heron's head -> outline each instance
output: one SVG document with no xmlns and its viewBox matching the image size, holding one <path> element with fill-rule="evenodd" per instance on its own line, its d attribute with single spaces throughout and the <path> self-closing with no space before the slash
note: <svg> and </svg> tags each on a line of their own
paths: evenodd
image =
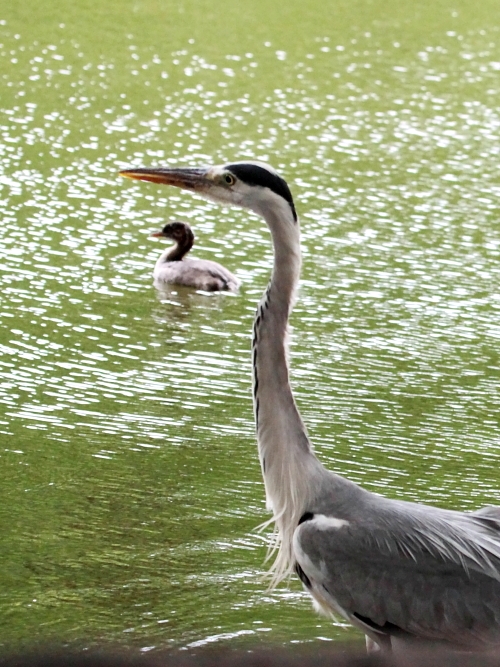
<svg viewBox="0 0 500 667">
<path fill-rule="evenodd" d="M 194 236 L 190 226 L 186 223 L 178 221 L 174 221 L 164 226 L 160 231 L 152 232 L 149 236 L 171 239 L 180 244 L 184 244 L 187 242 L 193 242 Z"/>
<path fill-rule="evenodd" d="M 144 168 L 124 170 L 119 174 L 128 178 L 148 181 L 160 184 L 171 185 L 197 193 L 207 198 L 223 204 L 239 206 L 250 209 L 265 217 L 274 212 L 280 214 L 287 213 L 293 220 L 297 220 L 293 199 L 286 181 L 269 165 L 259 162 L 247 161 L 217 166 L 196 168 Z"/>
</svg>

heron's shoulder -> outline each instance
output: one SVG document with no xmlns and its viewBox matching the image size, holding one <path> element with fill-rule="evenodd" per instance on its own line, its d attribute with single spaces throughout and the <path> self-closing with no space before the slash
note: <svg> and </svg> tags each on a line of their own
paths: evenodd
<svg viewBox="0 0 500 667">
<path fill-rule="evenodd" d="M 378 559 L 385 564 L 396 563 L 403 568 L 405 562 L 418 562 L 422 568 L 455 567 L 462 571 L 469 569 L 479 571 L 500 581 L 500 508 L 487 508 L 474 512 L 461 512 L 409 502 L 388 499 L 366 491 L 351 497 L 351 501 L 331 507 L 322 507 L 320 512 L 307 514 L 308 520 L 299 526 L 298 540 L 324 553 L 325 558 L 342 559 L 354 557 L 361 560 Z"/>
</svg>

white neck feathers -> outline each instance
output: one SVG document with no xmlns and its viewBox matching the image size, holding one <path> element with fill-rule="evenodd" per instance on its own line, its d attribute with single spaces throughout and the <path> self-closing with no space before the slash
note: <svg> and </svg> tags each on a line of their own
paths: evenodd
<svg viewBox="0 0 500 667">
<path fill-rule="evenodd" d="M 254 326 L 253 349 L 253 373 L 254 405 L 259 453 L 263 472 L 268 506 L 273 512 L 276 530 L 273 548 L 278 548 L 278 555 L 271 569 L 272 585 L 276 584 L 293 569 L 292 537 L 299 520 L 312 500 L 314 486 L 311 482 L 311 474 L 321 465 L 314 455 L 303 423 L 295 402 L 289 380 L 287 334 L 288 318 L 292 309 L 300 272 L 301 260 L 299 223 L 293 219 L 290 208 L 285 201 L 271 216 L 268 212 L 265 217 L 273 238 L 274 252 L 274 264 L 271 280 L 258 306 Z"/>
</svg>

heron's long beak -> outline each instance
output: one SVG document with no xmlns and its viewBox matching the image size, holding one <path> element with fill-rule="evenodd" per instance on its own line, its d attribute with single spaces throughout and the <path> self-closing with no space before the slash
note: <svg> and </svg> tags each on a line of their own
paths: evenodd
<svg viewBox="0 0 500 667">
<path fill-rule="evenodd" d="M 196 192 L 206 193 L 213 184 L 212 180 L 208 176 L 209 170 L 206 166 L 199 168 L 143 168 L 123 170 L 119 172 L 121 176 L 128 178 L 152 182 L 160 184 L 169 185 Z"/>
</svg>

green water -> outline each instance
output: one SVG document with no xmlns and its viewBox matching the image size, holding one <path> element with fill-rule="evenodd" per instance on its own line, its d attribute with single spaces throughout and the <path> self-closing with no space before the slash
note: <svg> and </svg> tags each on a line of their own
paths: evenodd
<svg viewBox="0 0 500 667">
<path fill-rule="evenodd" d="M 223 209 L 184 193 L 117 178 L 119 168 L 161 164 L 201 164 L 248 158 L 269 160 L 289 180 L 302 221 L 304 268 L 298 304 L 293 316 L 292 365 L 297 399 L 322 462 L 366 487 L 391 496 L 465 509 L 500 502 L 498 386 L 500 375 L 500 230 L 497 201 L 500 194 L 500 35 L 497 2 L 343 2 L 231 3 L 143 0 L 23 3 L 14 0 L 0 9 L 0 261 L 1 265 L 0 512 L 0 645 L 17 648 L 39 642 L 116 643 L 144 648 L 330 641 L 362 640 L 356 631 L 315 615 L 297 580 L 269 594 L 261 578 L 268 536 L 254 530 L 267 516 L 254 438 L 250 394 L 250 331 L 254 306 L 267 282 L 272 255 L 264 223 L 246 211 Z M 197 234 L 196 256 L 218 259 L 244 281 L 239 296 L 206 295 L 177 290 L 161 295 L 152 288 L 151 269 L 163 245 L 147 236 L 167 219 L 190 220 Z"/>
</svg>

